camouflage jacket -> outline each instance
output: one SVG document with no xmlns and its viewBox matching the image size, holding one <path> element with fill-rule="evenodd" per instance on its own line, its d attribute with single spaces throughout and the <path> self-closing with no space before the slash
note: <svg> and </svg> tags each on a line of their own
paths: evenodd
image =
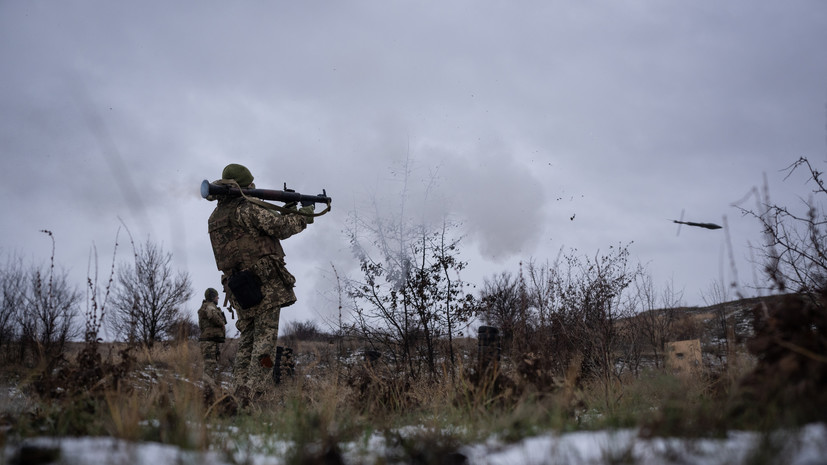
<svg viewBox="0 0 827 465">
<path fill-rule="evenodd" d="M 198 317 L 201 334 L 199 341 L 223 342 L 225 337 L 225 331 L 226 319 L 221 309 L 212 301 L 204 300 L 198 311 Z"/>
<path fill-rule="evenodd" d="M 279 241 L 287 238 L 304 230 L 308 224 L 306 218 L 299 215 L 282 215 L 251 202 L 242 197 L 222 197 L 209 219 L 208 225 L 210 237 L 218 269 L 228 277 L 240 271 L 251 270 L 261 282 L 262 291 L 275 306 L 287 306 L 295 302 L 296 298 L 293 289 L 296 279 L 287 271 L 284 260 L 285 254 Z"/>
</svg>

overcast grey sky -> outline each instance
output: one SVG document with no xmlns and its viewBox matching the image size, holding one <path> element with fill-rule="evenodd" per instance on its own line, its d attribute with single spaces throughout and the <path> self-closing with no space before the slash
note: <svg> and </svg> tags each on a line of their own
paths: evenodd
<svg viewBox="0 0 827 465">
<path fill-rule="evenodd" d="M 55 232 L 57 261 L 83 287 L 91 248 L 96 246 L 102 273 L 107 271 L 121 219 L 139 243 L 149 237 L 174 255 L 176 268 L 189 272 L 196 292 L 189 309 L 195 314 L 203 289 L 219 284 L 205 223 L 215 204 L 199 198 L 200 181 L 217 179 L 227 162 L 247 164 L 261 189 L 288 186 L 314 195 L 324 188 L 334 199 L 334 209 L 301 234 L 284 242 L 288 267 L 297 277 L 299 302 L 282 313 L 282 322 L 325 318 L 336 313 L 332 266 L 343 276 L 356 271 L 344 232 L 350 212 L 370 213 L 373 198 L 392 200 L 380 208 L 392 214 L 401 188 L 400 168 L 407 157 L 411 162 L 411 215 L 462 222 L 462 257 L 470 262 L 464 278 L 481 286 L 484 278 L 500 271 L 517 272 L 520 260 L 553 260 L 562 247 L 588 255 L 631 240 L 631 258 L 644 264 L 658 286 L 672 282 L 689 305 L 700 305 L 712 282 L 733 280 L 725 243 L 731 242 L 741 284 L 753 283 L 748 244 L 760 243 L 759 226 L 730 206 L 768 178 L 772 199 L 794 205 L 808 191 L 800 175 L 784 181 L 782 169 L 804 155 L 822 169 L 827 151 L 827 3 L 822 0 L 658 1 L 310 1 L 292 2 L 144 1 L 140 2 L 0 0 L 0 151 L 3 165 L 1 250 L 45 263 L 52 247 L 42 228 Z M 726 230 L 711 231 L 673 225 L 684 209 L 686 220 L 727 224 Z M 122 231 L 119 259 L 129 259 L 128 241 Z M 425 203 L 422 183 L 433 182 Z"/>
</svg>

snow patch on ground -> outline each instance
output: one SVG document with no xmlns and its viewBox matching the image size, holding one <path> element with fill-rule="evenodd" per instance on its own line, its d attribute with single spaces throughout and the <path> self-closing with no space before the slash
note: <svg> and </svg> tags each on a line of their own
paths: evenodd
<svg viewBox="0 0 827 465">
<path fill-rule="evenodd" d="M 639 438 L 637 430 L 632 429 L 543 435 L 529 438 L 513 444 L 504 444 L 495 439 L 483 443 L 463 447 L 458 451 L 468 458 L 468 465 L 544 465 L 548 464 L 593 465 L 617 463 L 632 463 L 642 465 L 658 465 L 666 463 L 690 463 L 700 465 L 746 464 L 754 454 L 770 454 L 791 465 L 827 465 L 827 424 L 812 424 L 793 432 L 776 432 L 768 436 L 752 432 L 732 432 L 724 439 Z M 291 445 L 282 441 L 253 438 L 246 445 L 236 444 L 236 452 L 185 450 L 175 446 L 148 442 L 133 442 L 107 437 L 82 437 L 78 438 L 30 438 L 17 446 L 7 445 L 4 450 L 4 463 L 9 463 L 23 448 L 51 450 L 59 457 L 57 463 L 65 465 L 86 464 L 116 464 L 153 465 L 176 464 L 225 465 L 240 463 L 255 465 L 281 465 Z M 345 463 L 375 463 L 379 457 L 386 457 L 386 443 L 380 435 L 375 435 L 362 444 L 341 444 Z"/>
</svg>

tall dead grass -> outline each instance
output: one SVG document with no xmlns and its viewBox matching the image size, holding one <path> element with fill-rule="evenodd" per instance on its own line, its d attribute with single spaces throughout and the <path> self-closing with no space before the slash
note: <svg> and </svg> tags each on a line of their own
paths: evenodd
<svg viewBox="0 0 827 465">
<path fill-rule="evenodd" d="M 227 391 L 219 385 L 210 400 L 206 398 L 197 343 L 157 344 L 151 349 L 101 346 L 94 358 L 81 349 L 68 359 L 65 372 L 55 373 L 48 386 L 40 386 L 36 395 L 0 398 L 7 434 L 21 436 L 49 434 L 107 435 L 130 440 L 153 440 L 197 450 L 210 448 L 232 452 L 245 447 L 277 447 L 275 439 L 290 441 L 289 463 L 306 463 L 326 454 L 333 456 L 341 453 L 337 445 L 346 442 L 367 444 L 367 437 L 377 433 L 396 446 L 387 458 L 433 457 L 434 451 L 449 457 L 458 445 L 496 434 L 508 442 L 544 432 L 640 426 L 641 435 L 695 437 L 722 435 L 734 424 L 731 405 L 746 374 L 754 374 L 755 357 L 739 347 L 719 370 L 683 374 L 664 368 L 648 368 L 614 378 L 611 383 L 582 379 L 577 358 L 563 362 L 570 369 L 560 377 L 547 372 L 528 353 L 520 357 L 506 356 L 490 371 L 478 372 L 474 344 L 467 344 L 455 369 L 443 365 L 440 376 L 410 379 L 385 360 L 366 361 L 360 347 L 298 341 L 293 347 L 297 364 L 294 376 L 285 378 L 272 394 L 229 416 L 217 403 Z M 410 425 L 418 425 L 415 435 L 401 435 L 397 432 Z M 231 366 L 223 361 L 224 376 L 229 379 Z M 28 377 L 30 385 L 44 379 Z M 252 437 L 264 438 L 255 446 Z M 750 428 L 742 419 L 737 425 Z"/>
</svg>

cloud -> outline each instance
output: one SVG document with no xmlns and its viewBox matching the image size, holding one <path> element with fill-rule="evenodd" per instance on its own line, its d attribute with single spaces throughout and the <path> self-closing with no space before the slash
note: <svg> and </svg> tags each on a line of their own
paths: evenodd
<svg viewBox="0 0 827 465">
<path fill-rule="evenodd" d="M 561 246 L 588 252 L 633 239 L 632 253 L 694 292 L 718 273 L 722 235 L 683 232 L 677 239 L 670 220 L 684 209 L 694 220 L 715 222 L 729 214 L 736 259 L 743 260 L 743 243 L 756 237 L 728 206 L 768 175 L 780 203 L 803 191 L 782 182 L 778 171 L 802 155 L 818 160 L 824 152 L 827 10 L 817 2 L 765 4 L 743 1 L 722 6 L 713 2 L 594 5 L 571 2 L 529 2 L 518 8 L 499 2 L 406 3 L 362 1 L 332 4 L 321 10 L 299 1 L 243 6 L 218 2 L 173 4 L 152 0 L 138 4 L 65 1 L 50 6 L 37 2 L 0 2 L 0 144 L 4 176 L 0 213 L 7 221 L 2 248 L 37 254 L 46 249 L 37 229 L 54 229 L 58 254 L 83 275 L 92 242 L 107 254 L 122 219 L 140 242 L 149 234 L 174 252 L 176 262 L 192 274 L 195 287 L 215 286 L 216 272 L 205 224 L 213 205 L 198 197 L 200 181 L 217 179 L 226 163 L 243 162 L 253 170 L 259 187 L 279 188 L 283 185 L 314 193 L 323 188 L 334 198 L 334 210 L 305 233 L 285 243 L 290 268 L 302 277 L 300 303 L 286 314 L 297 316 L 329 305 L 310 298 L 326 286 L 331 261 L 345 274 L 353 269 L 345 232 L 350 212 L 397 214 L 405 190 L 409 219 L 439 224 L 445 218 L 462 223 L 463 247 L 481 273 L 495 272 L 522 257 L 553 258 Z M 410 162 L 407 187 L 403 187 L 406 160 Z M 100 138 L 101 124 L 111 140 Z"/>
<path fill-rule="evenodd" d="M 538 176 L 543 170 L 533 172 L 526 166 L 516 161 L 520 158 L 514 153 L 515 149 L 500 143 L 487 147 L 478 147 L 467 153 L 453 155 L 433 153 L 428 156 L 439 168 L 441 187 L 446 197 L 444 207 L 463 224 L 461 229 L 486 259 L 500 260 L 534 249 L 534 242 L 538 241 L 545 229 L 547 219 L 545 207 L 546 195 L 542 181 Z"/>
</svg>

